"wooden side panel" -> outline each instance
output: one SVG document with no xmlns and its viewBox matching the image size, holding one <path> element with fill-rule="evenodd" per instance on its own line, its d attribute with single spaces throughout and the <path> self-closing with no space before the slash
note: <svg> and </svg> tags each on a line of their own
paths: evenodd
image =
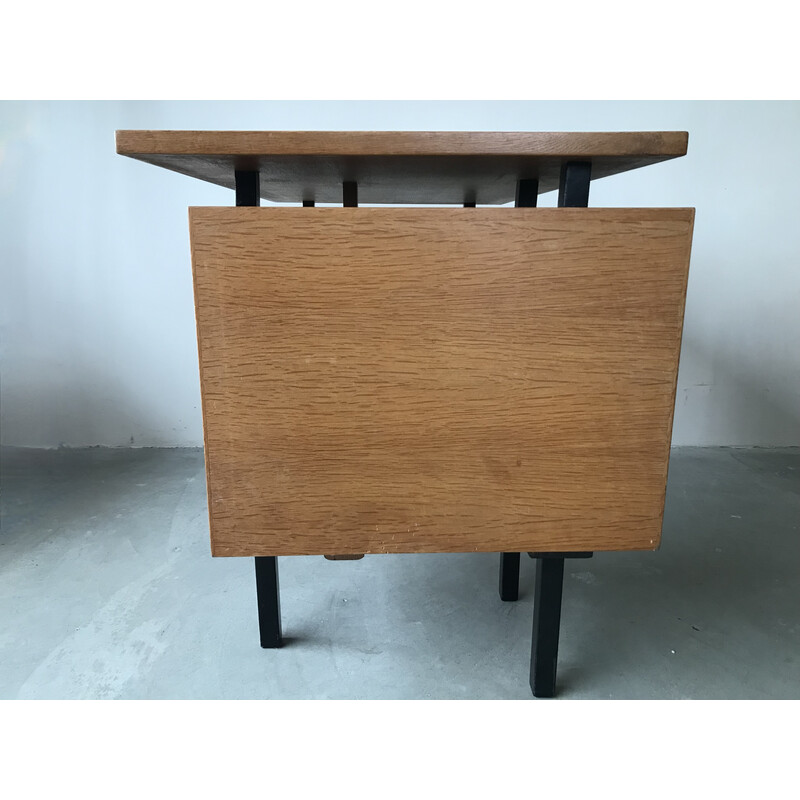
<svg viewBox="0 0 800 800">
<path fill-rule="evenodd" d="M 204 420 L 212 552 L 220 556 L 350 553 L 654 549 L 659 544 L 693 217 L 693 209 L 564 209 L 192 208 L 190 218 Z"/>
</svg>

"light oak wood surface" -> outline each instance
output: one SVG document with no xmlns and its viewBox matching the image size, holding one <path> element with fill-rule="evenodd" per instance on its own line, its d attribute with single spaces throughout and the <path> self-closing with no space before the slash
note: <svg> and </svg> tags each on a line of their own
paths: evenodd
<svg viewBox="0 0 800 800">
<path fill-rule="evenodd" d="M 562 163 L 571 160 L 591 160 L 593 180 L 684 155 L 689 141 L 687 132 L 604 132 L 600 133 L 474 132 L 172 131 L 142 130 L 120 130 L 116 133 L 117 153 L 233 189 L 236 169 L 259 170 L 262 198 L 275 202 L 342 203 L 342 182 L 356 182 L 361 204 L 461 204 L 466 201 L 482 204 L 500 204 L 514 201 L 517 179 L 538 178 L 540 194 L 557 188 Z"/>
<path fill-rule="evenodd" d="M 221 556 L 430 552 L 654 549 L 659 544 L 692 226 L 693 209 L 567 209 L 191 208 L 190 221 L 203 404 L 212 553 Z"/>
</svg>

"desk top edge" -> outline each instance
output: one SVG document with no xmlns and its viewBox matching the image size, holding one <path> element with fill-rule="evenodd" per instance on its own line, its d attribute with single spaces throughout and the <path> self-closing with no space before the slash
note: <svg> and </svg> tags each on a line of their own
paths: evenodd
<svg viewBox="0 0 800 800">
<path fill-rule="evenodd" d="M 611 157 L 645 156 L 667 158 L 680 157 L 687 153 L 688 131 L 595 132 L 489 132 L 361 131 L 201 131 L 179 130 L 117 130 L 116 135 L 116 153 L 133 157 L 147 155 L 200 156 L 205 155 L 228 156 L 414 156 Z"/>
</svg>

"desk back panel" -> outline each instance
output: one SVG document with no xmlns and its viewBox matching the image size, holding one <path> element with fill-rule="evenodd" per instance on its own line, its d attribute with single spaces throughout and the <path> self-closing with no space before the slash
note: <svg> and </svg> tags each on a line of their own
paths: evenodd
<svg viewBox="0 0 800 800">
<path fill-rule="evenodd" d="M 190 222 L 203 407 L 212 552 L 217 556 L 496 551 L 548 551 L 656 549 L 660 539 L 694 209 L 239 208 L 190 208 Z"/>
</svg>

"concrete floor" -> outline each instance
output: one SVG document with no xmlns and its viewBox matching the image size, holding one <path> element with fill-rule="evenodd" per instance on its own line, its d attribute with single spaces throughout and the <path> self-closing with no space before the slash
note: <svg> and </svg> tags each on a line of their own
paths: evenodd
<svg viewBox="0 0 800 800">
<path fill-rule="evenodd" d="M 280 558 L 284 649 L 270 652 L 259 648 L 252 559 L 212 559 L 209 552 L 202 450 L 185 449 L 102 449 L 42 451 L 7 448 L 2 451 L 2 527 L 0 535 L 0 698 L 531 698 L 528 682 L 534 561 L 523 557 L 520 601 L 503 604 L 497 595 L 497 554 L 370 556 L 355 562 L 329 562 L 320 557 Z M 684 449 L 673 450 L 661 551 L 654 553 L 601 553 L 591 559 L 566 562 L 558 683 L 560 698 L 800 698 L 800 449 Z"/>
</svg>

